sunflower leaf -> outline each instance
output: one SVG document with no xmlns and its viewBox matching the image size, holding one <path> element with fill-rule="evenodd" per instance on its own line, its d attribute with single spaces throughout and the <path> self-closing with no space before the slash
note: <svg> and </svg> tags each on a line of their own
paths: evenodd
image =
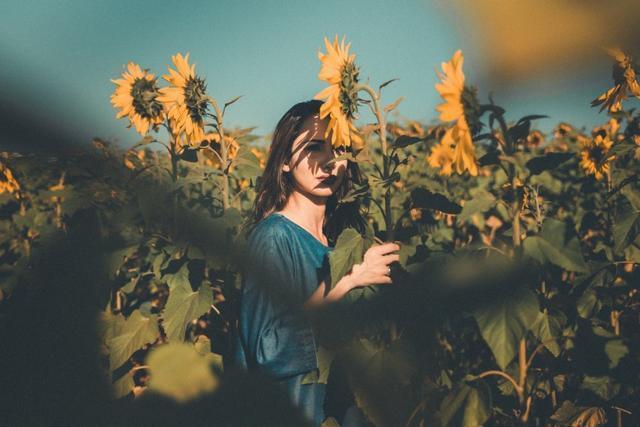
<svg viewBox="0 0 640 427">
<path fill-rule="evenodd" d="M 547 170 L 551 170 L 557 168 L 558 166 L 574 157 L 574 153 L 547 153 L 545 155 L 533 158 L 528 161 L 525 165 L 530 171 L 531 176 L 539 174 Z"/>
<path fill-rule="evenodd" d="M 404 148 L 411 145 L 415 144 L 424 140 L 424 138 L 414 137 L 413 136 L 401 135 L 391 144 L 392 148 Z"/>
<path fill-rule="evenodd" d="M 582 272 L 588 272 L 589 270 L 584 260 L 578 239 L 574 230 L 567 222 L 550 218 L 544 220 L 541 233 L 536 236 L 530 236 L 525 239 L 523 243 L 524 253 L 542 264 L 549 263 L 559 266 L 569 271 Z"/>
<path fill-rule="evenodd" d="M 410 196 L 413 207 L 424 209 L 432 209 L 451 214 L 459 214 L 463 208 L 459 205 L 451 201 L 446 197 L 439 193 L 434 193 L 424 188 L 420 187 L 411 191 L 411 196 Z"/>
<path fill-rule="evenodd" d="M 473 313 L 483 338 L 491 350 L 500 368 L 504 371 L 514 357 L 520 341 L 534 324 L 540 313 L 537 298 L 529 289 L 522 288 L 510 291 L 506 290 L 497 295 L 480 308 L 476 309 Z"/>
<path fill-rule="evenodd" d="M 225 103 L 224 106 L 225 108 L 231 105 L 237 101 L 244 96 L 242 95 L 238 96 L 237 96 L 230 100 Z"/>
<path fill-rule="evenodd" d="M 329 255 L 329 260 L 331 275 L 331 287 L 333 287 L 343 276 L 349 272 L 353 265 L 362 261 L 365 252 L 373 243 L 373 236 L 369 229 L 365 238 L 353 228 L 346 228 L 339 236 L 334 248 Z"/>
<path fill-rule="evenodd" d="M 397 98 L 394 102 L 384 107 L 384 111 L 387 112 L 387 113 L 392 111 L 397 108 L 404 98 L 402 95 L 401 97 Z"/>
<path fill-rule="evenodd" d="M 398 78 L 394 78 L 387 81 L 386 81 L 379 86 L 379 90 L 380 90 L 388 85 L 393 82 L 399 80 Z"/>
</svg>

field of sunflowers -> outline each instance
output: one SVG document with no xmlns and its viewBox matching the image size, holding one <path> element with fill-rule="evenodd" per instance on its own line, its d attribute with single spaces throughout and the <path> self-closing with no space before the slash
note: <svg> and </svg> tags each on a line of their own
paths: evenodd
<svg viewBox="0 0 640 427">
<path fill-rule="evenodd" d="M 392 80 L 373 87 L 363 81 L 349 43 L 325 39 L 318 77 L 328 84 L 315 98 L 324 101 L 320 116 L 329 118 L 330 139 L 338 157 L 357 162 L 368 179 L 339 202 L 361 202 L 370 227 L 364 235 L 348 228 L 339 237 L 329 259 L 333 284 L 357 262 L 369 246 L 381 241 L 400 241 L 402 262 L 393 269 L 394 286 L 355 289 L 326 317 L 320 368 L 310 380 L 330 383 L 335 369 L 346 371 L 356 403 L 375 426 L 638 426 L 640 422 L 640 115 L 630 106 L 640 95 L 636 62 L 622 50 L 610 49 L 614 84 L 591 102 L 602 111 L 602 125 L 589 130 L 559 122 L 547 135 L 535 128 L 543 112 L 513 118 L 493 99 L 479 100 L 476 88 L 465 80 L 463 53 L 457 50 L 443 65 L 435 88 L 442 98 L 433 123 L 395 122 L 387 119 L 403 100 L 383 101 L 383 90 Z M 119 119 L 126 119 L 142 139 L 128 150 L 96 137 L 88 148 L 61 151 L 57 156 L 34 153 L 0 153 L 0 338 L 7 352 L 0 363 L 11 396 L 6 399 L 9 420 L 52 421 L 72 402 L 75 415 L 86 421 L 105 413 L 120 425 L 137 420 L 169 420 L 201 414 L 236 425 L 261 425 L 255 419 L 267 389 L 225 372 L 224 360 L 237 307 L 244 240 L 242 224 L 250 210 L 266 159 L 269 138 L 253 134 L 253 127 L 226 127 L 224 114 L 243 98 L 216 100 L 188 56 L 177 53 L 161 78 L 131 61 L 117 80 L 111 100 Z M 376 122 L 356 126 L 360 109 L 370 109 Z M 302 425 L 292 414 L 279 425 Z M 19 403 L 28 397 L 29 409 Z M 339 425 L 331 418 L 324 425 Z"/>
</svg>

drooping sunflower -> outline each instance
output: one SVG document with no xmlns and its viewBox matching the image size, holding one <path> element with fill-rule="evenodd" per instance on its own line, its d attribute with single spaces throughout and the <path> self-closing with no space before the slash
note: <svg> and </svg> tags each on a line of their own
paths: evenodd
<svg viewBox="0 0 640 427">
<path fill-rule="evenodd" d="M 445 133 L 439 144 L 432 147 L 431 149 L 431 153 L 426 160 L 431 167 L 440 168 L 440 175 L 450 175 L 452 172 L 452 168 L 455 151 L 454 153 L 455 142 L 452 136 L 453 128 L 449 128 Z"/>
<path fill-rule="evenodd" d="M 204 79 L 195 74 L 195 65 L 189 65 L 189 52 L 184 56 L 179 53 L 172 56 L 172 61 L 176 69 L 168 68 L 170 74 L 161 76 L 171 85 L 160 89 L 159 101 L 164 104 L 169 118 L 172 122 L 173 134 L 178 135 L 184 132 L 188 144 L 199 143 L 205 138 L 204 119 L 209 103 L 206 96 L 206 84 Z"/>
<path fill-rule="evenodd" d="M 124 117 L 128 117 L 131 125 L 135 126 L 136 131 L 144 136 L 148 133 L 150 127 L 159 125 L 163 120 L 163 107 L 158 98 L 159 91 L 155 75 L 146 70 L 142 70 L 139 65 L 129 61 L 127 66 L 127 70 L 122 73 L 122 79 L 110 80 L 117 86 L 110 99 L 115 108 L 120 109 L 116 116 L 119 119 Z"/>
<path fill-rule="evenodd" d="M 332 44 L 325 36 L 324 40 L 327 53 L 318 52 L 318 57 L 322 63 L 318 78 L 327 82 L 330 85 L 315 95 L 313 99 L 324 100 L 320 110 L 320 119 L 330 116 L 325 138 L 332 132 L 331 141 L 332 146 L 337 147 L 341 146 L 348 147 L 353 146 L 357 149 L 361 148 L 363 142 L 353 122 L 357 117 L 358 101 L 358 94 L 355 88 L 358 82 L 359 69 L 355 63 L 355 54 L 349 54 L 350 43 L 345 46 L 345 41 L 344 37 L 339 45 L 337 34 Z"/>
<path fill-rule="evenodd" d="M 447 122 L 455 121 L 450 136 L 455 141 L 454 156 L 454 162 L 456 173 L 461 174 L 467 169 L 472 176 L 477 175 L 478 170 L 474 146 L 472 140 L 472 134 L 478 131 L 481 125 L 478 118 L 479 106 L 474 87 L 464 86 L 465 79 L 462 69 L 464 59 L 461 50 L 457 50 L 449 61 L 441 64 L 444 74 L 437 72 L 441 81 L 434 86 L 445 102 L 437 106 L 436 110 L 440 113 L 440 120 Z"/>
<path fill-rule="evenodd" d="M 582 145 L 580 166 L 584 169 L 587 174 L 595 176 L 596 180 L 600 180 L 608 173 L 609 169 L 608 161 L 604 161 L 610 148 L 613 143 L 609 137 L 600 133 L 599 133 L 593 138 L 585 138 L 580 141 Z"/>
<path fill-rule="evenodd" d="M 613 73 L 614 87 L 609 89 L 591 102 L 591 107 L 602 105 L 599 111 L 607 108 L 609 112 L 613 112 L 621 110 L 622 106 L 621 102 L 628 97 L 627 92 L 629 92 L 636 97 L 640 97 L 640 85 L 636 78 L 636 72 L 634 68 L 632 58 L 619 49 L 614 48 L 607 51 L 616 61 L 613 67 Z"/>
</svg>

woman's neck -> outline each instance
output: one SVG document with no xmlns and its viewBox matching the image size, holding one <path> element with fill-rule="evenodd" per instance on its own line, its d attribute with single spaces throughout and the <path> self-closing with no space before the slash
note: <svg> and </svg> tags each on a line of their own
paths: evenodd
<svg viewBox="0 0 640 427">
<path fill-rule="evenodd" d="M 326 198 L 311 198 L 297 191 L 293 191 L 289 196 L 284 208 L 278 212 L 283 214 L 308 231 L 321 241 L 326 242 L 326 239 L 323 230 L 326 208 Z"/>
</svg>

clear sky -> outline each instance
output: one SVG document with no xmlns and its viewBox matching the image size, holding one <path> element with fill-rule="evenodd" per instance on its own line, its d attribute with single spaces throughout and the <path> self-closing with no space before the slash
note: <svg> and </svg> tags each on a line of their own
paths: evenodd
<svg viewBox="0 0 640 427">
<path fill-rule="evenodd" d="M 222 102 L 238 95 L 245 96 L 229 109 L 226 116 L 228 125 L 257 126 L 256 133 L 262 135 L 271 132 L 280 116 L 294 103 L 311 98 L 326 85 L 317 79 L 320 64 L 316 54 L 323 46 L 323 36 L 346 35 L 360 67 L 362 79 L 370 78 L 373 87 L 390 78 L 400 78 L 384 91 L 384 103 L 390 103 L 400 96 L 406 97 L 398 109 L 402 117 L 429 122 L 438 117 L 434 108 L 440 101 L 434 86 L 437 80 L 435 71 L 458 47 L 464 51 L 466 80 L 479 87 L 483 102 L 491 90 L 496 102 L 508 110 L 508 119 L 516 119 L 525 114 L 544 113 L 552 117 L 537 122 L 539 129 L 548 130 L 560 120 L 587 126 L 606 121 L 606 116 L 589 107 L 589 101 L 610 85 L 610 64 L 578 74 L 574 73 L 537 79 L 510 87 L 488 87 L 488 76 L 484 75 L 485 56 L 475 43 L 473 35 L 459 31 L 460 21 L 441 4 L 425 0 L 367 1 L 363 0 L 285 1 L 266 0 L 249 2 L 225 0 L 172 2 L 117 0 L 24 0 L 5 3 L 0 20 L 0 90 L 20 99 L 38 114 L 74 127 L 87 142 L 94 136 L 118 141 L 124 145 L 130 145 L 140 140 L 134 130 L 126 128 L 126 120 L 117 120 L 109 98 L 115 86 L 109 80 L 120 76 L 124 64 L 131 60 L 159 75 L 166 73 L 172 54 L 189 52 L 197 73 L 206 79 L 209 94 Z M 363 121 L 372 119 L 363 113 Z"/>
</svg>

